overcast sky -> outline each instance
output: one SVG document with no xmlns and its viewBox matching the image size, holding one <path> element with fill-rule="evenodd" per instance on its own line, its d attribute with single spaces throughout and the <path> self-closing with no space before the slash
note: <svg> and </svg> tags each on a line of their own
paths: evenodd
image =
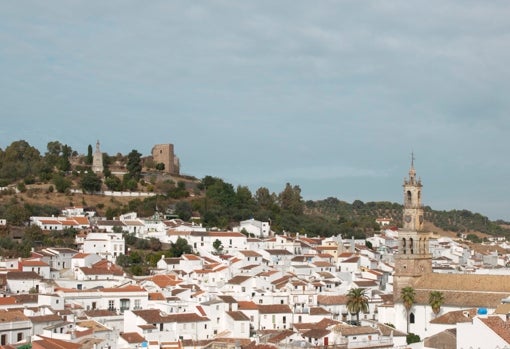
<svg viewBox="0 0 510 349">
<path fill-rule="evenodd" d="M 288 182 L 301 187 L 304 199 L 323 199 L 331 196 L 350 202 L 354 200 L 403 202 L 402 182 L 409 169 L 412 151 L 415 155 L 415 169 L 423 181 L 423 203 L 438 210 L 467 209 L 495 219 L 510 220 L 510 114 L 510 1 L 302 1 L 298 0 L 148 1 L 3 1 L 0 13 L 0 148 L 22 138 L 45 153 L 47 143 L 56 139 L 83 154 L 99 139 L 103 152 L 125 154 L 134 149 L 147 156 L 155 143 L 173 143 L 181 162 L 181 172 L 201 178 L 206 175 L 217 176 L 234 185 L 248 185 L 253 192 L 263 185 L 278 194 Z"/>
</svg>

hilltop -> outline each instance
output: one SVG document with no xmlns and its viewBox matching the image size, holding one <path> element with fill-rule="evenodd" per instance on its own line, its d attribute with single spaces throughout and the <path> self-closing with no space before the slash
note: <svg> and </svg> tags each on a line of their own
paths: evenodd
<svg viewBox="0 0 510 349">
<path fill-rule="evenodd" d="M 104 170 L 99 174 L 91 170 L 90 146 L 88 155 L 80 155 L 68 146 L 56 141 L 48 143 L 48 151 L 43 155 L 25 141 L 16 141 L 4 150 L 0 150 L 0 185 L 11 189 L 0 191 L 0 218 L 6 218 L 11 225 L 25 225 L 31 215 L 57 215 L 63 207 L 82 206 L 95 211 L 100 215 L 112 218 L 126 212 L 137 212 L 140 217 L 152 216 L 156 210 L 188 220 L 192 217 L 198 217 L 204 226 L 228 229 L 241 220 L 253 218 L 263 221 L 270 220 L 273 230 L 277 232 L 297 232 L 323 236 L 338 235 L 363 238 L 380 230 L 380 226 L 375 222 L 376 218 L 387 217 L 394 226 L 402 226 L 402 204 L 386 202 L 363 202 L 359 200 L 350 203 L 334 198 L 304 202 L 299 185 L 286 184 L 281 193 L 273 193 L 261 186 L 254 194 L 245 186 L 235 187 L 217 177 L 207 176 L 201 179 L 168 173 L 150 156 L 143 157 L 134 149 L 127 156 L 119 153 L 112 157 L 103 152 Z M 437 211 L 425 206 L 425 220 L 431 224 L 434 231 L 456 236 L 463 234 L 473 241 L 478 241 L 489 235 L 510 236 L 509 223 L 500 221 L 493 222 L 483 215 L 465 210 Z M 102 195 L 108 191 L 135 193 L 143 193 L 144 196 Z"/>
</svg>

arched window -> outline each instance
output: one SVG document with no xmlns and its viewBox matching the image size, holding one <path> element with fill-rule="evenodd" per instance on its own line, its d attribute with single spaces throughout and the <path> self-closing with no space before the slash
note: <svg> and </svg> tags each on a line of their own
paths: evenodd
<svg viewBox="0 0 510 349">
<path fill-rule="evenodd" d="M 414 242 L 412 238 L 410 238 L 409 241 L 410 254 L 414 254 Z"/>
<path fill-rule="evenodd" d="M 409 322 L 413 324 L 415 323 L 415 317 L 414 313 L 410 313 L 409 318 Z"/>
<path fill-rule="evenodd" d="M 407 196 L 406 201 L 409 206 L 412 202 L 412 195 L 411 191 L 407 191 Z"/>
<path fill-rule="evenodd" d="M 402 253 L 405 254 L 406 254 L 406 248 L 407 248 L 406 244 L 406 240 L 404 237 L 402 240 Z"/>
</svg>

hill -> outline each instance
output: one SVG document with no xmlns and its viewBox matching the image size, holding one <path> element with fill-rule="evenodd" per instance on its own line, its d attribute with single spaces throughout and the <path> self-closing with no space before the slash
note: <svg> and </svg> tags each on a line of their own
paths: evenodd
<svg viewBox="0 0 510 349">
<path fill-rule="evenodd" d="M 235 187 L 217 177 L 207 176 L 200 180 L 190 176 L 174 176 L 157 169 L 152 159 L 143 157 L 134 149 L 127 155 L 117 154 L 113 157 L 103 152 L 104 170 L 102 174 L 91 172 L 91 162 L 88 155 L 81 155 L 57 141 L 48 142 L 48 150 L 44 155 L 25 141 L 15 141 L 4 150 L 0 149 L 0 186 L 11 186 L 18 189 L 20 193 L 16 193 L 12 190 L 0 191 L 0 218 L 7 218 L 11 225 L 26 225 L 31 215 L 47 215 L 58 214 L 62 208 L 70 206 L 83 206 L 95 210 L 100 215 L 112 218 L 126 212 L 136 211 L 141 218 L 151 216 L 156 210 L 175 213 L 185 220 L 197 215 L 205 226 L 227 229 L 241 220 L 253 218 L 263 221 L 270 221 L 275 232 L 296 232 L 325 236 L 340 234 L 345 237 L 365 237 L 381 229 L 374 220 L 380 217 L 389 218 L 394 226 L 402 226 L 402 204 L 387 202 L 363 202 L 359 200 L 349 203 L 336 198 L 303 202 L 299 185 L 287 183 L 280 193 L 271 193 L 267 188 L 261 187 L 254 194 L 245 186 Z M 442 231 L 456 234 L 465 234 L 473 240 L 482 239 L 484 234 L 510 237 L 510 224 L 506 222 L 492 222 L 487 217 L 465 210 L 437 211 L 425 206 L 425 219 Z M 108 191 L 142 192 L 155 194 L 149 197 L 136 197 L 91 195 Z M 84 194 L 76 193 L 80 189 Z"/>
</svg>

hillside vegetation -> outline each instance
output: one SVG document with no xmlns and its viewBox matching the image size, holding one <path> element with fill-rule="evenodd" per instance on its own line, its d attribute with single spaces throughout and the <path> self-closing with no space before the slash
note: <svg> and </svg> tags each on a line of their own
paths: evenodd
<svg viewBox="0 0 510 349">
<path fill-rule="evenodd" d="M 0 218 L 7 219 L 10 226 L 26 226 L 31 215 L 58 215 L 63 207 L 76 205 L 85 206 L 108 218 L 112 218 L 126 212 L 136 211 L 141 217 L 152 216 L 156 210 L 173 217 L 178 216 L 184 220 L 197 219 L 206 226 L 227 229 L 241 220 L 252 218 L 271 222 L 272 229 L 279 233 L 305 233 L 309 235 L 331 236 L 340 234 L 347 238 L 352 236 L 362 238 L 380 230 L 374 219 L 381 217 L 390 218 L 395 226 L 401 226 L 402 204 L 387 202 L 363 202 L 359 200 L 349 203 L 336 198 L 304 202 L 299 185 L 286 184 L 280 193 L 273 193 L 263 186 L 253 193 L 245 186 L 236 187 L 216 177 L 207 176 L 200 180 L 193 177 L 168 176 L 158 169 L 150 157 L 143 158 L 135 149 L 126 155 L 118 154 L 114 156 L 103 153 L 105 171 L 101 176 L 90 171 L 91 159 L 91 145 L 88 154 L 83 155 L 58 141 L 49 142 L 44 155 L 25 141 L 15 141 L 4 150 L 0 149 L 0 186 L 13 188 L 0 192 Z M 509 223 L 499 221 L 493 222 L 483 215 L 465 210 L 437 211 L 425 206 L 425 219 L 440 229 L 457 233 L 481 233 L 491 235 L 510 236 Z M 153 192 L 157 195 L 143 199 L 105 197 L 99 193 L 106 189 L 117 190 Z M 123 171 L 124 175 L 112 174 L 112 166 Z M 81 189 L 83 194 L 72 193 L 70 189 Z"/>
</svg>

